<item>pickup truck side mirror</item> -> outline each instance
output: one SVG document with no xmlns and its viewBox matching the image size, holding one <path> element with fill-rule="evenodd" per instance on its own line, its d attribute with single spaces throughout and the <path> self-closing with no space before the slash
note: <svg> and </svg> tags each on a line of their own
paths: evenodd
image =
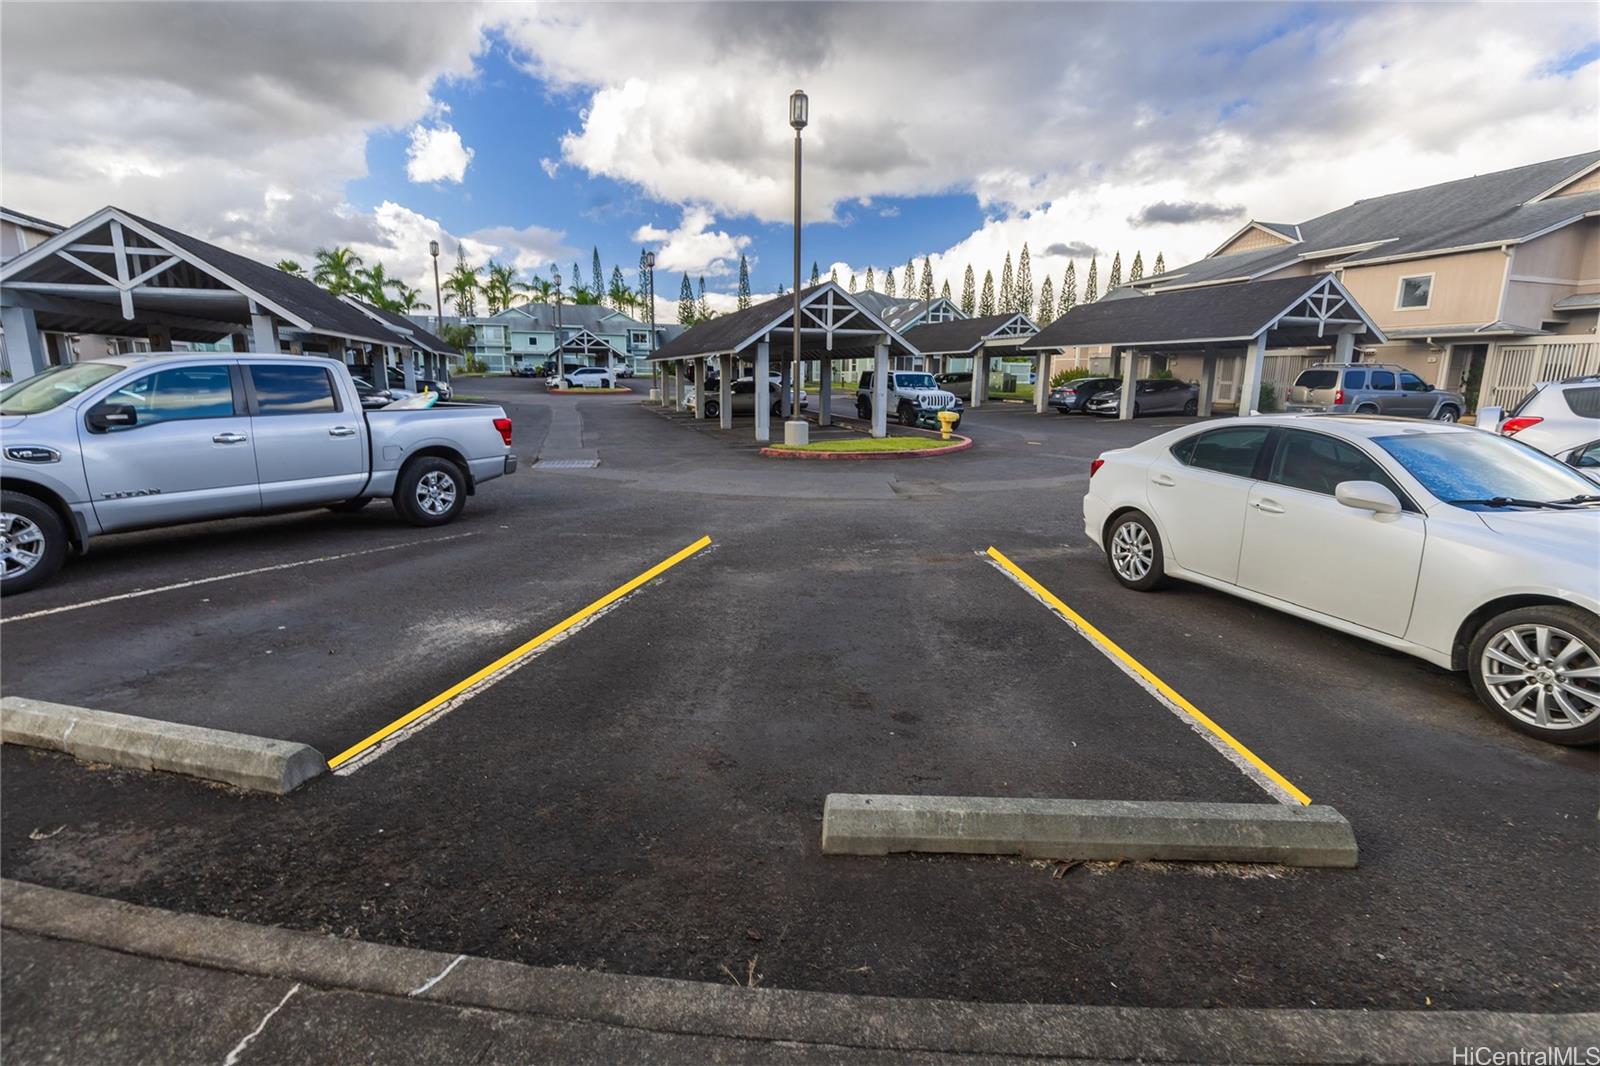
<svg viewBox="0 0 1600 1066">
<path fill-rule="evenodd" d="M 86 414 L 86 424 L 91 431 L 103 433 L 114 429 L 129 428 L 137 425 L 137 410 L 133 405 L 103 402 L 93 406 Z"/>
</svg>

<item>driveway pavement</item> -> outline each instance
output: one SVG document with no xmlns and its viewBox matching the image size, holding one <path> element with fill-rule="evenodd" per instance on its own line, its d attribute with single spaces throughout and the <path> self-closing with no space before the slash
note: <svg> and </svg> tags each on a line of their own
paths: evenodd
<svg viewBox="0 0 1600 1066">
<path fill-rule="evenodd" d="M 1146 597 L 1121 590 L 1081 533 L 1079 501 L 1093 456 L 1184 421 L 1101 422 L 998 404 L 967 415 L 974 449 L 941 459 L 863 464 L 775 463 L 617 397 L 548 396 L 530 379 L 484 379 L 458 389 L 507 405 L 523 470 L 483 487 L 456 525 L 419 534 L 376 505 L 353 517 L 311 513 L 107 539 L 48 587 L 6 604 L 0 646 L 4 692 L 305 741 L 332 755 L 706 534 L 714 542 L 355 771 L 276 800 L 9 747 L 0 752 L 0 872 L 13 878 L 178 910 L 527 963 L 780 988 L 993 1001 L 1137 1006 L 1576 1010 L 1600 1001 L 1600 969 L 1594 951 L 1596 752 L 1547 747 L 1496 725 L 1457 676 L 1232 598 L 1189 586 Z M 823 795 L 854 791 L 1276 802 L 981 555 L 997 547 L 1317 801 L 1335 806 L 1355 825 L 1362 865 L 1347 872 L 1150 864 L 1059 866 L 1015 859 L 822 857 L 818 848 Z"/>
</svg>

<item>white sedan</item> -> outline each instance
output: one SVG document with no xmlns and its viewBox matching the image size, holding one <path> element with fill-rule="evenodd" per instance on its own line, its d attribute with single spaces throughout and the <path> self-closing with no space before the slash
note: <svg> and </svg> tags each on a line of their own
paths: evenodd
<svg viewBox="0 0 1600 1066">
<path fill-rule="evenodd" d="M 1454 425 L 1383 418 L 1311 415 L 1230 419 L 1176 430 L 1095 459 L 1083 507 L 1086 534 L 1104 549 L 1114 577 L 1127 588 L 1149 591 L 1172 577 L 1203 584 L 1425 659 L 1444 668 L 1468 671 L 1478 696 L 1510 726 L 1547 741 L 1579 745 L 1600 739 L 1600 490 L 1576 470 L 1513 440 Z"/>
</svg>

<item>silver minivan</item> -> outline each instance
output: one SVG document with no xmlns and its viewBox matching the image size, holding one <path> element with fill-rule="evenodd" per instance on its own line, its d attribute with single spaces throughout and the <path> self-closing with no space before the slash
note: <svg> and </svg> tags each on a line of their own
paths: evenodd
<svg viewBox="0 0 1600 1066">
<path fill-rule="evenodd" d="M 1349 413 L 1422 418 L 1455 423 L 1466 409 L 1465 398 L 1461 394 L 1435 388 L 1404 367 L 1382 363 L 1318 363 L 1302 371 L 1291 388 L 1285 410 L 1290 413 Z"/>
</svg>

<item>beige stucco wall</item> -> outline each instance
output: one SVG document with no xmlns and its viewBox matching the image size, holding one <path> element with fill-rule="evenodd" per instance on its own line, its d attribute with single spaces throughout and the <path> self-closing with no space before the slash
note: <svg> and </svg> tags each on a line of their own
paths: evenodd
<svg viewBox="0 0 1600 1066">
<path fill-rule="evenodd" d="M 1232 254 L 1292 243 L 1288 239 L 1260 229 L 1250 228 L 1218 251 L 1218 255 Z"/>
<path fill-rule="evenodd" d="M 1340 278 L 1353 296 L 1382 329 L 1489 322 L 1498 318 L 1507 257 L 1497 248 L 1366 266 L 1347 267 Z M 1396 310 L 1401 277 L 1434 274 L 1429 307 Z"/>
<path fill-rule="evenodd" d="M 1600 170 L 1599 168 L 1562 189 L 1551 197 L 1552 198 L 1574 195 L 1585 192 L 1600 191 Z"/>
<path fill-rule="evenodd" d="M 1551 309 L 1555 301 L 1578 292 L 1595 291 L 1600 285 L 1600 218 L 1574 224 L 1514 248 L 1511 274 L 1502 318 L 1514 324 L 1538 327 L 1542 322 L 1563 319 L 1562 315 Z"/>
</svg>

